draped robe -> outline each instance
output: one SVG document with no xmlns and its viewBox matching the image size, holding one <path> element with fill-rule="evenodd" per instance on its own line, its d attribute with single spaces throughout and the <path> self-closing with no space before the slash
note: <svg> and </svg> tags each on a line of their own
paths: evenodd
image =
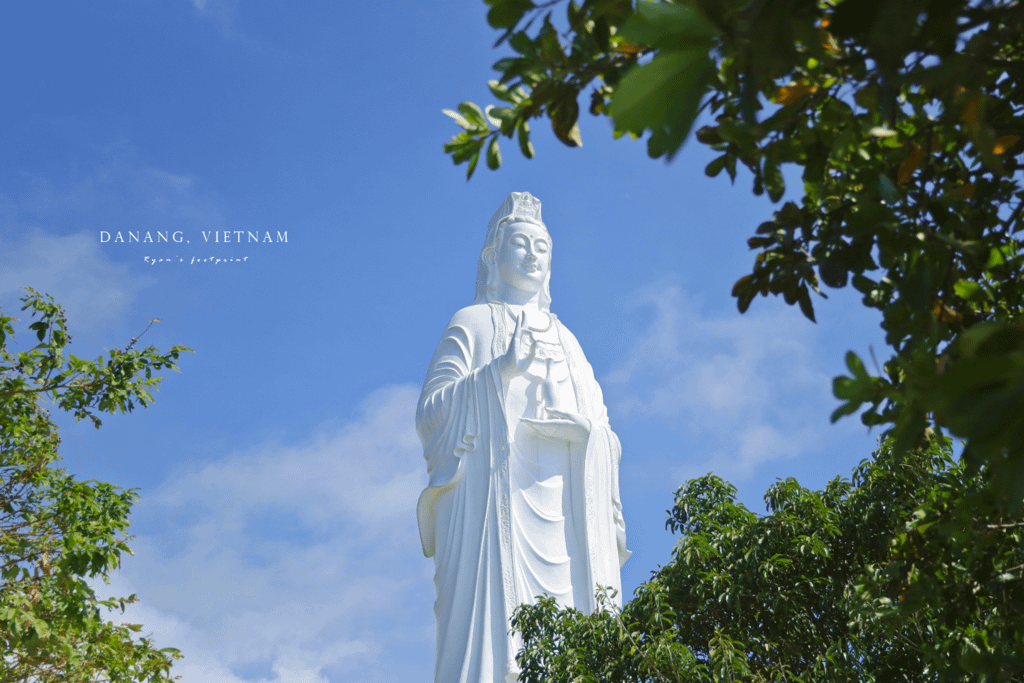
<svg viewBox="0 0 1024 683">
<path fill-rule="evenodd" d="M 504 402 L 504 389 L 496 360 L 506 352 L 513 330 L 500 303 L 471 305 L 454 314 L 432 359 L 417 408 L 417 426 L 428 468 L 429 482 L 419 500 L 417 514 L 424 555 L 435 558 L 435 613 L 437 628 L 435 683 L 502 683 L 516 680 L 518 638 L 509 633 L 511 614 L 519 604 L 535 602 L 535 595 L 521 595 L 523 582 L 516 580 L 509 455 L 511 451 Z M 628 557 L 618 484 L 621 445 L 609 426 L 601 390 L 576 338 L 552 315 L 567 362 L 578 413 L 590 421 L 591 429 L 586 443 L 569 443 L 572 526 L 578 531 L 582 553 L 574 559 L 573 576 L 586 583 L 577 593 L 576 609 L 588 613 L 596 608 L 595 588 L 602 585 L 621 592 L 620 568 Z"/>
</svg>

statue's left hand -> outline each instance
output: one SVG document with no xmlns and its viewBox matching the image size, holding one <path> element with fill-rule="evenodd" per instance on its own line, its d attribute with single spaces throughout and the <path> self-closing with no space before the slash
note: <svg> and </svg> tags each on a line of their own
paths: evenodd
<svg viewBox="0 0 1024 683">
<path fill-rule="evenodd" d="M 535 419 L 523 418 L 522 422 L 526 423 L 538 433 L 549 438 L 559 439 L 577 443 L 585 443 L 589 437 L 591 424 L 588 419 L 575 413 L 548 409 L 547 413 L 552 419 L 539 420 Z"/>
</svg>

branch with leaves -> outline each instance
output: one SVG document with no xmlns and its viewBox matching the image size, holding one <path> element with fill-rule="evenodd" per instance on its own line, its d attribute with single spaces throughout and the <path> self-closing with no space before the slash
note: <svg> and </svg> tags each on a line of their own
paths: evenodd
<svg viewBox="0 0 1024 683">
<path fill-rule="evenodd" d="M 1010 680 L 1021 669 L 1020 518 L 1024 511 L 1024 229 L 1024 5 L 1018 0 L 607 0 L 536 4 L 530 0 L 489 0 L 488 20 L 515 53 L 497 62 L 492 92 L 508 107 L 460 106 L 463 130 L 444 147 L 457 164 L 470 162 L 470 176 L 483 149 L 492 169 L 500 166 L 499 136 L 511 137 L 532 119 L 547 117 L 564 145 L 578 146 L 579 96 L 590 87 L 590 114 L 611 117 L 616 136 L 645 137 L 651 158 L 673 159 L 699 118 L 696 140 L 718 153 L 705 169 L 707 176 L 750 177 L 752 191 L 780 205 L 752 230 L 753 266 L 731 290 L 742 313 L 760 296 L 781 296 L 813 322 L 815 299 L 850 285 L 862 295 L 862 305 L 878 311 L 891 354 L 871 371 L 853 351 L 846 356 L 848 374 L 834 379 L 835 421 L 853 413 L 888 437 L 884 451 L 911 480 L 950 433 L 964 440 L 962 460 L 913 494 L 915 503 L 878 532 L 900 552 L 860 555 L 846 547 L 845 576 L 862 578 L 833 596 L 839 612 L 818 603 L 806 584 L 793 602 L 773 593 L 751 622 L 749 593 L 728 584 L 733 568 L 716 566 L 718 556 L 749 563 L 769 542 L 740 530 L 760 528 L 767 534 L 802 534 L 799 555 L 760 556 L 767 586 L 786 584 L 794 567 L 833 541 L 800 528 L 776 529 L 728 503 L 721 482 L 697 480 L 714 501 L 677 553 L 677 562 L 704 573 L 678 584 L 705 597 L 674 609 L 694 628 L 680 638 L 706 666 L 713 646 L 720 677 L 747 675 L 727 662 L 757 663 L 758 676 L 777 680 L 801 670 L 814 680 L 867 680 L 862 664 L 874 658 L 896 667 L 874 680 Z M 742 622 L 758 634 L 808 603 L 815 606 L 803 626 L 814 638 L 794 649 L 789 631 L 758 640 L 731 626 Z M 820 502 L 801 494 L 803 520 L 822 520 L 816 506 L 843 493 L 827 488 Z M 802 171 L 796 199 L 785 202 L 787 163 Z M 716 528 L 731 529 L 725 545 L 707 545 Z M 892 653 L 860 654 L 873 637 Z M 564 5 L 566 30 L 556 31 L 554 10 Z M 727 545 L 739 540 L 751 546 L 740 558 Z M 846 626 L 873 635 L 854 641 Z M 802 573 L 815 587 L 833 585 Z M 687 504 L 702 500 L 692 489 Z"/>
<path fill-rule="evenodd" d="M 707 123 L 696 132 L 697 141 L 720 153 L 705 169 L 712 178 L 726 171 L 732 183 L 746 167 L 755 193 L 780 203 L 787 189 L 782 167 L 791 163 L 802 170 L 802 199 L 785 203 L 755 228 L 747 244 L 757 252 L 751 272 L 737 281 L 732 292 L 742 313 L 757 296 L 778 295 L 814 321 L 814 297 L 851 285 L 863 295 L 863 305 L 879 311 L 892 355 L 873 376 L 856 356 L 847 356 L 850 375 L 835 379 L 834 393 L 842 402 L 832 419 L 859 412 L 863 424 L 891 429 L 902 451 L 923 446 L 937 426 L 967 440 L 965 459 L 990 473 L 991 494 L 1014 510 L 1024 503 L 1024 322 L 1024 260 L 1020 240 L 1024 207 L 1024 7 L 1016 0 L 674 0 L 571 0 L 565 4 L 565 31 L 554 26 L 555 3 L 535 4 L 530 0 L 489 0 L 488 19 L 516 54 L 494 64 L 501 77 L 490 85 L 503 106 L 483 108 L 465 101 L 454 115 L 464 129 L 444 146 L 456 164 L 468 162 L 470 176 L 485 149 L 489 168 L 500 166 L 499 137 L 518 135 L 524 155 L 532 158 L 528 120 L 547 116 L 562 143 L 578 146 L 579 96 L 590 87 L 590 113 L 612 118 L 616 135 L 645 136 L 650 157 L 673 159 L 702 111 Z"/>
<path fill-rule="evenodd" d="M 102 616 L 102 610 L 125 609 L 136 597 L 100 599 L 86 579 L 102 579 L 119 566 L 122 553 L 130 553 L 127 532 L 131 507 L 138 493 L 95 480 L 81 482 L 58 467 L 59 432 L 41 401 L 42 397 L 80 419 L 89 417 L 98 428 L 102 424 L 96 413 L 131 412 L 136 404 L 146 407 L 162 378 L 152 373 L 162 369 L 177 370 L 176 360 L 189 349 L 177 345 L 165 353 L 153 347 L 134 348 L 141 334 L 126 346 L 94 361 L 85 361 L 65 352 L 71 341 L 64 312 L 53 300 L 30 289 L 22 301 L 35 319 L 28 327 L 38 344 L 24 351 L 13 350 L 15 318 L 0 314 L 0 578 L 0 682 L 15 681 L 137 682 L 163 683 L 172 680 L 170 669 L 179 652 L 172 648 L 159 648 L 147 637 L 139 637 L 141 625 L 115 624 Z"/>
</svg>

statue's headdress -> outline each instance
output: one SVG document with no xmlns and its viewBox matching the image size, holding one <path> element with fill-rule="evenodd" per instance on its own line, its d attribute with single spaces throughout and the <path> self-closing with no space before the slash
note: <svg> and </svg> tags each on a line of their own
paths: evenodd
<svg viewBox="0 0 1024 683">
<path fill-rule="evenodd" d="M 476 285 L 476 296 L 475 303 L 485 303 L 491 300 L 496 284 L 497 273 L 491 273 L 484 258 L 487 251 L 499 247 L 504 226 L 518 222 L 528 222 L 547 229 L 541 218 L 541 201 L 527 192 L 511 192 L 489 221 L 487 236 L 479 261 Z M 550 293 L 549 288 L 550 270 L 544 283 L 538 303 L 542 310 L 548 310 L 550 305 Z"/>
<path fill-rule="evenodd" d="M 497 211 L 492 216 L 488 224 L 488 239 L 491 235 L 502 223 L 507 223 L 524 221 L 544 226 L 541 216 L 541 202 L 528 192 L 512 192 L 504 201 Z"/>
</svg>

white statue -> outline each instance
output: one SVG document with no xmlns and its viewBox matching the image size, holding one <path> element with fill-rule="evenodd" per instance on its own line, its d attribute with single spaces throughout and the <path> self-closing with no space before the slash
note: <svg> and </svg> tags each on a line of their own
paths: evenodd
<svg viewBox="0 0 1024 683">
<path fill-rule="evenodd" d="M 455 313 L 431 361 L 418 406 L 417 427 L 428 465 L 429 483 L 418 502 L 418 520 L 424 554 L 435 559 L 437 643 L 434 683 L 503 683 L 517 680 L 518 639 L 509 633 L 512 610 L 545 593 L 562 605 L 588 613 L 595 609 L 595 588 L 604 585 L 621 592 L 620 568 L 628 556 L 617 478 L 622 447 L 609 425 L 600 387 L 576 339 L 549 310 L 552 241 L 541 219 L 540 202 L 528 193 L 512 193 L 490 220 L 486 242 L 479 261 L 475 303 Z"/>
</svg>

